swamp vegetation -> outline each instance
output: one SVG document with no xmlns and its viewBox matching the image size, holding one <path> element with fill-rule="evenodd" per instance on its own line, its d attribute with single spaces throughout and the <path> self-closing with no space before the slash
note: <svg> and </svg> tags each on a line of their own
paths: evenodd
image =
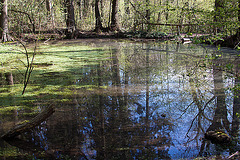
<svg viewBox="0 0 240 160">
<path fill-rule="evenodd" d="M 5 159 L 163 159 L 226 158 L 239 150 L 239 117 L 240 113 L 239 106 L 239 51 L 227 48 L 218 48 L 213 46 L 177 43 L 168 41 L 164 42 L 135 42 L 123 40 L 103 39 L 87 39 L 81 40 L 50 41 L 46 43 L 39 43 L 34 53 L 35 45 L 27 44 L 28 52 L 30 57 L 35 53 L 33 64 L 34 69 L 31 75 L 30 80 L 24 94 L 22 95 L 24 77 L 27 61 L 22 47 L 18 45 L 1 45 L 0 90 L 0 135 L 4 134 L 16 124 L 27 122 L 48 106 L 53 105 L 56 112 L 40 125 L 28 132 L 23 133 L 12 141 L 4 141 L 0 138 L 0 158 Z M 218 134 L 230 138 L 228 142 L 219 143 L 208 140 L 205 133 Z M 237 155 L 230 158 L 237 158 Z"/>
</svg>

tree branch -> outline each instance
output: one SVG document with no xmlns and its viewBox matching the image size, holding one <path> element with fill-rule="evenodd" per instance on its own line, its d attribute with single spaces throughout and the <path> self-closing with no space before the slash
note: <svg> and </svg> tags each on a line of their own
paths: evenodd
<svg viewBox="0 0 240 160">
<path fill-rule="evenodd" d="M 36 31 L 35 26 L 35 25 L 32 20 L 30 14 L 29 14 L 26 12 L 12 9 L 9 9 L 9 11 L 10 11 L 23 14 L 27 15 L 28 18 L 32 26 L 32 32 L 35 33 L 35 29 Z"/>
<path fill-rule="evenodd" d="M 53 106 L 51 105 L 47 107 L 40 113 L 35 117 L 29 121 L 22 124 L 17 125 L 12 129 L 0 137 L 3 138 L 1 139 L 8 140 L 17 136 L 21 134 L 22 133 L 26 132 L 39 125 L 55 112 L 55 110 Z"/>
</svg>

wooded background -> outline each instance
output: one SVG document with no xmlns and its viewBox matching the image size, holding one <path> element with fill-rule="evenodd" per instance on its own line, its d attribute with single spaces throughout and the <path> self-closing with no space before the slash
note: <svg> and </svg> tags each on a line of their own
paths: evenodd
<svg viewBox="0 0 240 160">
<path fill-rule="evenodd" d="M 66 27 L 70 33 L 78 29 L 81 31 L 95 31 L 99 32 L 104 31 L 139 31 L 171 33 L 181 32 L 182 33 L 220 33 L 226 35 L 234 35 L 239 27 L 239 21 L 240 17 L 239 10 L 240 0 L 140 0 L 142 1 L 134 0 L 1 0 L 2 7 L 1 18 L 1 29 L 8 28 L 7 32 L 14 33 L 18 35 L 22 33 L 28 33 L 46 31 L 55 31 Z M 8 27 L 4 27 L 4 24 L 8 24 Z"/>
</svg>

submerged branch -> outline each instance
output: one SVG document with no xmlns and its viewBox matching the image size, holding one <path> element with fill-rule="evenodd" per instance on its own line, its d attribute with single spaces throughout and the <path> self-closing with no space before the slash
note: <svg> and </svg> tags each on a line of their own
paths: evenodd
<svg viewBox="0 0 240 160">
<path fill-rule="evenodd" d="M 14 12 L 27 15 L 28 18 L 32 26 L 32 32 L 35 33 L 35 29 L 36 31 L 35 26 L 35 25 L 30 15 L 31 14 L 29 14 L 26 12 L 12 9 L 10 9 L 8 10 Z"/>
<path fill-rule="evenodd" d="M 54 107 L 51 105 L 47 107 L 40 113 L 35 117 L 29 121 L 22 124 L 17 125 L 12 129 L 0 137 L 3 138 L 1 139 L 7 140 L 11 139 L 21 134 L 22 133 L 24 133 L 39 125 L 55 112 Z"/>
</svg>

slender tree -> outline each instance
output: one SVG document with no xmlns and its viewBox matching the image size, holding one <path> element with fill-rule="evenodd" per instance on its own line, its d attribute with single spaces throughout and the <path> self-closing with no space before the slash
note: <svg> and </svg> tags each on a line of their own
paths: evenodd
<svg viewBox="0 0 240 160">
<path fill-rule="evenodd" d="M 118 9 L 118 5 L 119 1 L 117 0 L 112 0 L 112 8 L 111 19 L 110 30 L 113 31 L 119 31 L 120 30 L 119 25 L 117 13 Z"/>
<path fill-rule="evenodd" d="M 7 10 L 8 12 L 7 5 L 7 0 L 2 0 L 0 1 L 2 6 L 0 18 L 0 22 L 1 36 L 2 42 L 10 41 L 10 36 L 8 30 L 8 14 Z"/>
<path fill-rule="evenodd" d="M 102 25 L 101 17 L 99 9 L 99 0 L 95 0 L 95 17 L 96 21 L 95 26 L 95 31 L 98 32 L 102 31 L 103 28 Z"/>
<path fill-rule="evenodd" d="M 216 23 L 215 30 L 215 34 L 218 32 L 220 24 L 219 26 L 219 23 L 223 20 L 223 16 L 224 12 L 223 14 L 222 12 L 224 8 L 224 0 L 215 0 L 215 9 L 214 22 Z"/>
<path fill-rule="evenodd" d="M 233 137 L 237 137 L 239 134 L 240 120 L 239 121 L 240 107 L 240 90 L 238 89 L 236 89 L 234 90 L 233 108 L 233 117 L 231 129 L 231 134 Z M 236 75 L 240 75 L 239 74 L 240 68 L 240 62 L 238 59 L 237 62 L 235 65 L 236 71 Z M 235 78 L 235 83 L 234 83 L 236 87 L 237 88 L 238 85 L 240 85 L 240 78 L 237 76 Z"/>
<path fill-rule="evenodd" d="M 146 0 L 146 17 L 147 23 L 151 23 L 150 22 L 150 11 L 149 7 L 150 3 L 150 0 Z M 150 25 L 148 24 L 147 27 L 147 31 L 151 30 L 150 29 Z"/>
<path fill-rule="evenodd" d="M 238 0 L 238 22 L 240 22 L 240 0 Z M 237 37 L 240 37 L 240 26 L 237 30 Z"/>
<path fill-rule="evenodd" d="M 55 22 L 54 18 L 53 5 L 52 0 L 46 0 L 46 8 L 50 17 L 52 25 L 52 28 L 55 28 Z"/>
</svg>

